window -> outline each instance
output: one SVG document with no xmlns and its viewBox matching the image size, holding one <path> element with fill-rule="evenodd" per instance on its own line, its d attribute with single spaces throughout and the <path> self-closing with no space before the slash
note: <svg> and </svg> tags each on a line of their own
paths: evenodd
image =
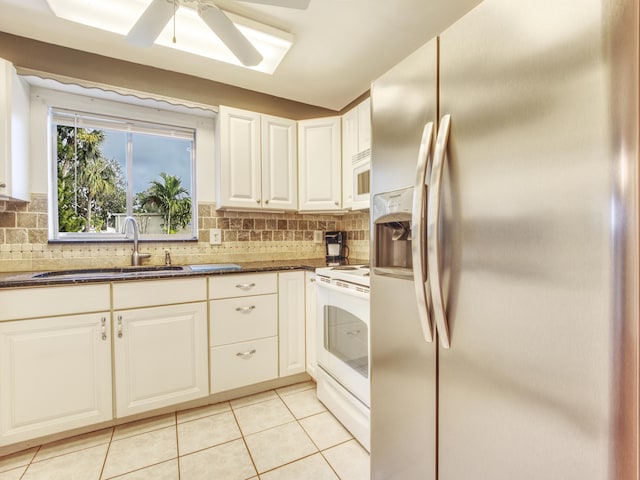
<svg viewBox="0 0 640 480">
<path fill-rule="evenodd" d="M 138 221 L 140 238 L 173 240 L 197 238 L 195 183 L 195 129 L 59 108 L 50 108 L 52 177 L 53 183 L 51 190 L 54 201 L 50 210 L 55 220 L 50 223 L 54 240 L 110 240 L 122 238 L 124 219 L 133 215 Z"/>
</svg>

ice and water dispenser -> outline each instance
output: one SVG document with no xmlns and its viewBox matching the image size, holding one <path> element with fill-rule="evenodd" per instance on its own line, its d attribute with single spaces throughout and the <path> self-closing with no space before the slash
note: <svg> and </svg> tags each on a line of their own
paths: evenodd
<svg viewBox="0 0 640 480">
<path fill-rule="evenodd" d="M 402 189 L 378 194 L 374 196 L 372 204 L 373 233 L 374 237 L 373 246 L 373 269 L 376 274 L 413 279 L 411 226 L 412 218 L 413 186 Z"/>
</svg>

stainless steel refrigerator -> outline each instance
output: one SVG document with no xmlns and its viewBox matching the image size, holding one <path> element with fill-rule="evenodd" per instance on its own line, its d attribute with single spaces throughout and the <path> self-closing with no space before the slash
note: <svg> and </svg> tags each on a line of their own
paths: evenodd
<svg viewBox="0 0 640 480">
<path fill-rule="evenodd" d="M 637 0 L 486 0 L 372 84 L 372 124 L 371 423 L 371 478 L 378 480 L 639 480 L 639 236 L 638 232 L 639 90 L 639 8 Z"/>
</svg>

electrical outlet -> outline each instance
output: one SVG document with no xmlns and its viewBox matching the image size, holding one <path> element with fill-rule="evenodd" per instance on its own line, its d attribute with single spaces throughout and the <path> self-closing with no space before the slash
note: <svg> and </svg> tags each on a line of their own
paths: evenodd
<svg viewBox="0 0 640 480">
<path fill-rule="evenodd" d="M 313 240 L 315 244 L 322 244 L 323 242 L 323 231 L 314 231 Z"/>
<path fill-rule="evenodd" d="M 222 241 L 222 234 L 221 229 L 211 229 L 209 230 L 210 236 L 210 244 L 213 245 L 221 245 Z"/>
</svg>

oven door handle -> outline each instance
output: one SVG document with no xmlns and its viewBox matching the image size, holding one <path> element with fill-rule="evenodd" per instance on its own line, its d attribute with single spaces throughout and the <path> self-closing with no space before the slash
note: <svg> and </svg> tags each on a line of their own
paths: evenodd
<svg viewBox="0 0 640 480">
<path fill-rule="evenodd" d="M 427 176 L 430 172 L 432 160 L 431 152 L 433 140 L 433 122 L 428 122 L 424 127 L 419 150 L 413 198 L 411 226 L 413 277 L 419 319 L 425 341 L 432 342 L 434 337 L 431 316 L 432 303 L 427 265 L 426 242 L 427 235 L 426 230 L 427 216 Z"/>
<path fill-rule="evenodd" d="M 342 294 L 354 297 L 363 299 L 368 300 L 370 297 L 369 293 L 362 292 L 357 290 L 340 287 L 327 283 L 326 283 L 321 280 L 316 281 L 316 288 L 322 288 Z"/>
</svg>

